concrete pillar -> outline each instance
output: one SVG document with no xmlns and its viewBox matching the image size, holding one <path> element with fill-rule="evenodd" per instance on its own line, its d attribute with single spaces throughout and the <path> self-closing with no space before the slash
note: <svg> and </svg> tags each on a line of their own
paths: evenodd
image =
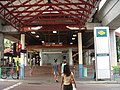
<svg viewBox="0 0 120 90">
<path fill-rule="evenodd" d="M 24 78 L 24 74 L 25 70 L 24 71 L 25 61 L 25 54 L 23 53 L 21 53 L 21 60 L 20 64 L 21 62 L 20 69 L 20 74 L 21 78 Z M 25 34 L 21 34 L 21 39 L 22 49 L 25 49 Z"/>
<path fill-rule="evenodd" d="M 2 57 L 3 59 L 4 55 L 4 34 L 2 33 L 0 33 L 0 61 Z"/>
<path fill-rule="evenodd" d="M 73 62 L 72 55 L 72 49 L 70 47 L 69 52 L 69 65 L 72 66 L 73 66 Z"/>
<path fill-rule="evenodd" d="M 44 65 L 43 64 L 42 57 L 42 49 L 39 50 L 40 62 L 40 66 Z"/>
<path fill-rule="evenodd" d="M 25 66 L 29 65 L 28 64 L 28 53 L 26 53 L 24 54 L 25 58 L 24 56 L 25 60 Z"/>
<path fill-rule="evenodd" d="M 30 52 L 28 52 L 30 57 L 29 58 L 29 62 L 31 68 L 32 66 L 32 61 L 31 63 L 32 59 L 32 53 Z"/>
<path fill-rule="evenodd" d="M 116 41 L 115 30 L 110 30 L 110 56 L 111 66 L 117 66 L 117 56 L 116 45 Z"/>
<path fill-rule="evenodd" d="M 79 77 L 82 78 L 83 74 L 83 63 L 82 50 L 82 34 L 80 33 L 78 33 L 78 52 L 79 64 Z"/>
</svg>

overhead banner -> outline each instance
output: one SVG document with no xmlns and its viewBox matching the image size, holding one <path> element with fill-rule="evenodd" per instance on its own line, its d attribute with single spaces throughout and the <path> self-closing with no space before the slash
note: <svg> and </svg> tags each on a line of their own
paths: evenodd
<svg viewBox="0 0 120 90">
<path fill-rule="evenodd" d="M 109 41 L 109 27 L 94 27 L 94 38 L 95 52 L 96 67 L 96 79 L 110 79 L 111 75 L 110 74 L 110 52 L 109 48 L 110 50 Z"/>
</svg>

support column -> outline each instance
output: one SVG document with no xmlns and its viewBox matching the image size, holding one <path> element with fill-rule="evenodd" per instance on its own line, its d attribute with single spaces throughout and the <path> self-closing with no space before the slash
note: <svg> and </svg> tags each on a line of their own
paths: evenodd
<svg viewBox="0 0 120 90">
<path fill-rule="evenodd" d="M 0 33 L 0 61 L 2 57 L 3 59 L 4 55 L 4 37 L 3 33 Z"/>
<path fill-rule="evenodd" d="M 40 66 L 44 65 L 43 64 L 42 57 L 42 49 L 39 50 L 40 62 Z"/>
<path fill-rule="evenodd" d="M 69 52 L 69 65 L 72 66 L 73 66 L 73 62 L 72 55 L 72 49 L 70 47 Z"/>
<path fill-rule="evenodd" d="M 22 79 L 24 78 L 24 74 L 25 70 L 24 72 L 25 62 L 25 54 L 23 53 L 21 53 L 21 63 L 20 68 L 21 66 L 20 71 L 20 75 Z M 21 39 L 22 49 L 25 49 L 25 34 L 21 34 Z"/>
<path fill-rule="evenodd" d="M 78 33 L 78 51 L 79 63 L 79 77 L 82 78 L 83 74 L 83 61 L 82 58 L 83 60 L 82 53 L 82 34 L 80 33 Z"/>
<path fill-rule="evenodd" d="M 24 55 L 25 61 L 25 63 L 24 63 L 26 67 L 28 64 L 28 60 L 27 62 L 28 58 L 28 53 L 25 53 Z"/>
<path fill-rule="evenodd" d="M 110 30 L 110 56 L 111 66 L 117 66 L 117 56 L 116 45 L 116 41 L 115 30 Z"/>
</svg>

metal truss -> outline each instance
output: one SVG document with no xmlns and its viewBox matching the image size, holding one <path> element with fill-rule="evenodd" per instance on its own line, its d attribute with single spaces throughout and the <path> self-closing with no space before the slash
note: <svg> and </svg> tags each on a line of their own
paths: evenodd
<svg viewBox="0 0 120 90">
<path fill-rule="evenodd" d="M 32 26 L 38 26 L 55 25 L 69 25 L 75 26 L 73 25 L 80 27 L 84 27 L 85 25 L 85 24 L 95 8 L 96 8 L 97 2 L 101 1 L 99 0 L 0 0 L 0 17 L 4 19 L 15 28 L 18 30 L 20 30 L 25 27 Z"/>
</svg>

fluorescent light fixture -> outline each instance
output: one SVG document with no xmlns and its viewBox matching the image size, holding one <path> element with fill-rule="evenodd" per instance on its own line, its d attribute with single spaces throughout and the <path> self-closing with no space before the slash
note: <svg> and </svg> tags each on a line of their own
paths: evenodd
<svg viewBox="0 0 120 90">
<path fill-rule="evenodd" d="M 72 45 L 74 43 L 71 42 L 70 44 Z"/>
<path fill-rule="evenodd" d="M 36 38 L 39 38 L 39 35 L 36 35 Z"/>
<path fill-rule="evenodd" d="M 73 30 L 79 30 L 81 28 L 77 27 L 72 27 L 66 26 L 68 29 Z"/>
<path fill-rule="evenodd" d="M 59 42 L 59 44 L 62 44 L 62 42 Z"/>
<path fill-rule="evenodd" d="M 51 8 L 48 9 L 49 11 L 54 9 Z"/>
<path fill-rule="evenodd" d="M 49 11 L 41 13 L 44 14 L 48 14 L 53 13 L 58 14 L 60 12 L 56 11 Z"/>
<path fill-rule="evenodd" d="M 81 30 L 84 30 L 86 28 L 81 28 Z"/>
<path fill-rule="evenodd" d="M 55 13 L 60 13 L 57 11 L 53 11 L 53 9 L 51 8 L 49 8 L 48 11 L 43 12 L 43 14 Z"/>
<path fill-rule="evenodd" d="M 57 31 L 53 31 L 53 33 L 57 33 Z"/>
<path fill-rule="evenodd" d="M 56 43 L 51 43 L 54 44 Z"/>
<path fill-rule="evenodd" d="M 78 35 L 74 34 L 73 37 L 76 37 Z"/>
<path fill-rule="evenodd" d="M 72 38 L 72 40 L 75 40 L 75 38 Z"/>
<path fill-rule="evenodd" d="M 40 41 L 43 43 L 45 43 L 45 41 Z"/>
<path fill-rule="evenodd" d="M 38 30 L 42 28 L 42 26 L 39 26 L 35 27 L 31 27 L 32 30 Z"/>
<path fill-rule="evenodd" d="M 33 31 L 30 33 L 34 34 L 37 33 Z"/>
<path fill-rule="evenodd" d="M 61 54 L 63 52 L 41 52 L 44 54 Z"/>
</svg>

